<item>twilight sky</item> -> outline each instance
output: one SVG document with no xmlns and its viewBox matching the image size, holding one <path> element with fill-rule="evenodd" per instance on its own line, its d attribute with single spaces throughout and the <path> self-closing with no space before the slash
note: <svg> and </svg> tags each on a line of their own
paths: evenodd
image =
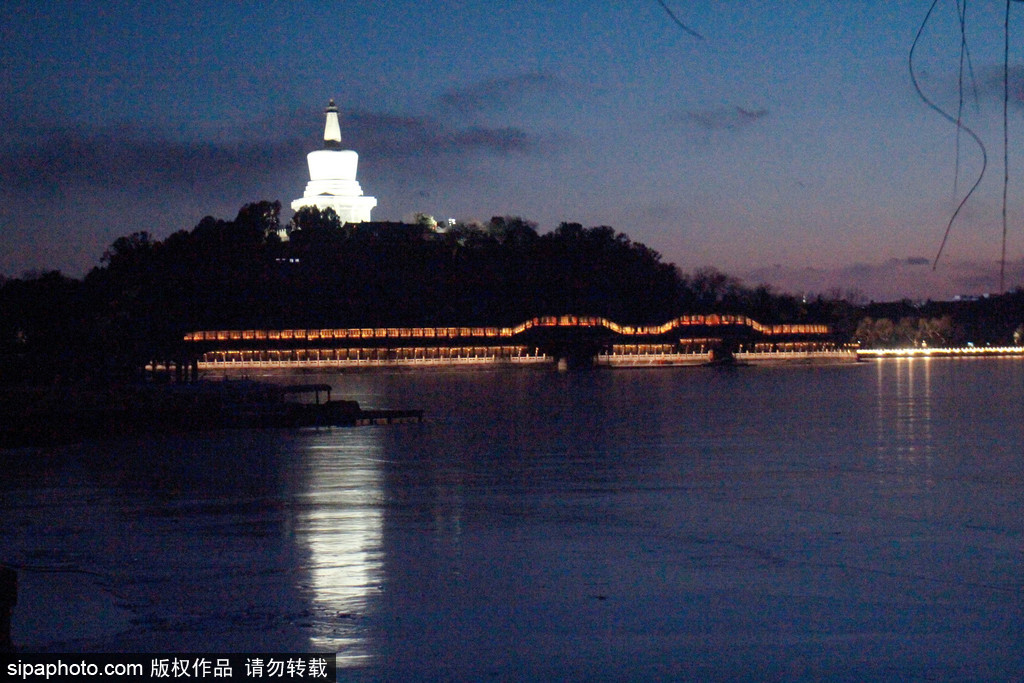
<svg viewBox="0 0 1024 683">
<path fill-rule="evenodd" d="M 160 239 L 209 215 L 230 219 L 248 201 L 299 198 L 308 179 L 304 155 L 321 144 L 324 105 L 333 96 L 342 112 L 343 143 L 360 153 L 359 182 L 379 202 L 374 219 L 402 221 L 418 211 L 465 220 L 520 214 L 547 232 L 563 220 L 613 227 L 654 248 L 686 271 L 708 265 L 792 292 L 860 289 L 868 298 L 933 297 L 996 291 L 1001 230 L 1003 1 L 968 2 L 967 37 L 974 77 L 965 81 L 964 119 L 988 145 L 988 172 L 956 223 L 937 272 L 930 269 L 951 212 L 980 169 L 982 155 L 961 135 L 960 180 L 956 181 L 957 130 L 918 100 L 908 75 L 907 56 L 930 0 L 859 2 L 720 2 L 665 0 L 665 5 L 703 40 L 684 32 L 657 0 L 618 3 L 576 0 L 220 2 L 77 2 L 4 0 L 0 16 L 0 273 L 13 277 L 28 269 L 58 269 L 77 277 L 87 272 L 116 237 L 143 229 Z M 1011 11 L 1008 287 L 1024 286 L 1024 3 L 1014 2 Z M 940 0 L 915 52 L 916 74 L 928 96 L 954 113 L 957 107 L 960 39 L 955 0 Z"/>
</svg>

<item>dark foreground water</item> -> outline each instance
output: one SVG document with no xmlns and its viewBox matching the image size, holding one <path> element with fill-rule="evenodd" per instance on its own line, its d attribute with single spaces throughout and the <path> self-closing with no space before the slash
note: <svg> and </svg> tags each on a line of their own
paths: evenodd
<svg viewBox="0 0 1024 683">
<path fill-rule="evenodd" d="M 425 424 L 325 430 L 232 431 L 121 440 L 42 451 L 0 453 L 0 561 L 20 566 L 21 592 L 12 630 L 15 643 L 27 650 L 120 651 L 338 651 L 344 677 L 379 679 L 620 679 L 689 678 L 902 680 L 997 679 L 1024 677 L 1024 361 L 922 358 L 825 367 L 618 370 L 560 374 L 540 370 L 400 372 L 322 376 L 341 394 L 369 407 L 424 407 Z"/>
</svg>

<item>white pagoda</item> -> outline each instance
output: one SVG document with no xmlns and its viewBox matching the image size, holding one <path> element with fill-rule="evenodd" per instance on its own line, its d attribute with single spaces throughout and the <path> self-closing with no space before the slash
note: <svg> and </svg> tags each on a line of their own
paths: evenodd
<svg viewBox="0 0 1024 683">
<path fill-rule="evenodd" d="M 324 135 L 324 148 L 307 154 L 310 179 L 302 198 L 292 201 L 291 208 L 296 211 L 304 207 L 315 207 L 321 210 L 332 208 L 342 222 L 353 223 L 370 221 L 371 210 L 377 205 L 376 197 L 364 196 L 361 186 L 356 180 L 358 155 L 355 151 L 341 149 L 341 138 L 337 107 L 332 98 L 326 110 L 326 121 Z"/>
</svg>

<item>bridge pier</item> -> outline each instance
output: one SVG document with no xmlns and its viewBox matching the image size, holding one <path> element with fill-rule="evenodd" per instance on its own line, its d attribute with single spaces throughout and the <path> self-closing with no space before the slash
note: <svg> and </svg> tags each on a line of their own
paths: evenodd
<svg viewBox="0 0 1024 683">
<path fill-rule="evenodd" d="M 548 354 L 556 359 L 556 366 L 559 371 L 588 369 L 594 367 L 596 359 L 600 349 L 578 348 L 565 348 L 556 352 Z"/>
</svg>

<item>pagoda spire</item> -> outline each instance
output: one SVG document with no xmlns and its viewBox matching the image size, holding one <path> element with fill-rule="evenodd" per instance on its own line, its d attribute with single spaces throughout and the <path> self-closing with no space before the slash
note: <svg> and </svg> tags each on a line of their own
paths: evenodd
<svg viewBox="0 0 1024 683">
<path fill-rule="evenodd" d="M 291 208 L 296 211 L 309 206 L 322 211 L 329 208 L 333 210 L 341 221 L 347 223 L 367 222 L 371 220 L 370 212 L 377 204 L 377 198 L 366 196 L 356 178 L 359 155 L 355 151 L 342 149 L 338 110 L 332 98 L 325 111 L 324 147 L 306 154 L 310 175 L 303 197 L 292 201 Z"/>
<path fill-rule="evenodd" d="M 341 138 L 338 114 L 338 110 L 333 99 L 330 99 L 327 107 L 325 111 L 326 119 L 324 134 L 325 149 L 340 149 Z"/>
</svg>

